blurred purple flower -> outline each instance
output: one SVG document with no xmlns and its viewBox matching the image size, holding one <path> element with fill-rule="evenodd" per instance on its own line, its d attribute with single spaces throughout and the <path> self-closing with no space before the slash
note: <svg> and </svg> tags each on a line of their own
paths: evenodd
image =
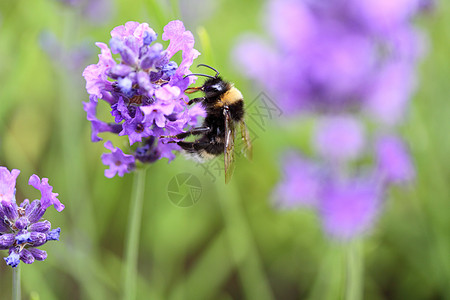
<svg viewBox="0 0 450 300">
<path fill-rule="evenodd" d="M 320 121 L 317 127 L 314 141 L 317 152 L 324 157 L 333 161 L 346 161 L 358 158 L 358 156 L 362 154 L 364 145 L 364 129 L 362 124 L 356 118 L 346 115 L 348 116 L 340 116 L 328 117 Z"/>
<path fill-rule="evenodd" d="M 81 66 L 84 66 L 92 55 L 92 51 L 86 42 L 75 45 L 68 48 L 57 38 L 55 34 L 47 30 L 43 30 L 39 36 L 39 43 L 42 50 L 46 53 L 53 63 L 55 63 L 58 67 L 62 66 L 66 68 L 70 71 L 79 73 Z"/>
<path fill-rule="evenodd" d="M 381 201 L 380 194 L 376 182 L 369 180 L 356 179 L 343 182 L 331 182 L 323 191 L 319 207 L 319 211 L 325 232 L 330 236 L 336 239 L 346 241 L 350 240 L 359 236 L 372 228 L 380 209 Z"/>
<path fill-rule="evenodd" d="M 33 174 L 29 180 L 29 184 L 38 189 L 41 193 L 41 200 L 35 200 L 31 203 L 26 198 L 19 207 L 13 193 L 10 192 L 15 190 L 16 179 L 21 171 L 15 169 L 10 172 L 6 167 L 0 167 L 0 184 L 2 196 L 0 203 L 0 249 L 3 250 L 9 249 L 9 256 L 5 258 L 6 263 L 12 267 L 17 267 L 21 260 L 25 263 L 30 264 L 37 260 L 44 260 L 48 257 L 45 251 L 35 248 L 44 244 L 50 240 L 59 240 L 60 228 L 51 230 L 51 225 L 49 221 L 41 219 L 49 206 L 54 205 L 57 211 L 62 211 L 64 207 L 57 198 L 58 194 L 52 192 L 53 188 L 48 183 L 48 179 L 43 177 L 42 182 L 38 176 Z"/>
<path fill-rule="evenodd" d="M 324 179 L 324 174 L 315 162 L 309 161 L 294 152 L 286 154 L 283 158 L 283 164 L 282 168 L 284 173 L 282 181 L 277 186 L 274 191 L 274 199 L 276 207 L 286 209 L 302 207 L 311 207 L 315 208 L 318 203 L 320 193 Z"/>
<path fill-rule="evenodd" d="M 387 136 L 378 140 L 376 146 L 376 155 L 378 167 L 378 172 L 383 180 L 384 180 L 388 183 L 400 184 L 410 182 L 415 178 L 415 170 L 410 158 L 409 152 L 407 148 L 400 138 L 393 136 Z"/>
<path fill-rule="evenodd" d="M 394 131 L 396 125 L 402 121 L 415 87 L 415 71 L 419 59 L 424 52 L 424 40 L 412 24 L 412 18 L 423 10 L 429 0 L 366 0 L 303 1 L 299 0 L 269 0 L 264 20 L 272 40 L 265 40 L 257 35 L 247 34 L 240 37 L 233 51 L 232 60 L 242 73 L 259 83 L 283 111 L 290 115 L 309 114 L 320 118 L 311 139 L 318 160 L 301 158 L 294 154 L 288 155 L 282 166 L 285 175 L 274 191 L 277 206 L 289 208 L 301 206 L 312 206 L 317 208 L 327 233 L 335 238 L 346 240 L 356 237 L 371 227 L 378 212 L 381 199 L 388 185 L 382 183 L 400 183 L 411 180 L 415 174 L 404 145 L 394 138 L 380 140 L 376 146 L 376 166 L 372 180 L 355 176 L 363 168 L 374 169 L 367 158 L 374 153 L 367 145 L 371 144 L 370 137 L 378 135 L 370 130 L 366 136 L 366 128 L 380 128 L 364 121 L 368 117 L 378 125 L 382 122 L 385 131 Z"/>
<path fill-rule="evenodd" d="M 83 18 L 88 20 L 92 23 L 100 25 L 105 23 L 113 17 L 116 9 L 113 1 L 107 0 L 57 0 L 60 2 L 80 11 Z"/>
<path fill-rule="evenodd" d="M 354 19 L 358 21 L 359 25 L 363 26 L 367 29 L 382 34 L 387 33 L 391 30 L 402 26 L 406 23 L 419 11 L 421 0 L 398 0 L 394 1 L 386 0 L 364 0 L 366 1 L 351 0 L 348 4 L 349 9 Z"/>
<path fill-rule="evenodd" d="M 184 77 L 190 73 L 189 68 L 200 53 L 194 49 L 194 38 L 191 32 L 186 30 L 181 21 L 172 21 L 166 25 L 162 36 L 163 40 L 170 40 L 168 48 L 164 50 L 160 43 L 156 43 L 157 35 L 146 23 L 128 22 L 124 25 L 114 28 L 111 32 L 110 49 L 105 43 L 96 43 L 101 50 L 98 63 L 87 67 L 82 74 L 86 80 L 86 88 L 90 96 L 89 102 L 84 104 L 84 108 L 87 113 L 87 118 L 92 124 L 92 141 L 98 141 L 102 139 L 97 135 L 102 132 L 109 132 L 129 137 L 130 146 L 136 143 L 140 143 L 132 156 L 133 160 L 119 149 L 113 151 L 121 162 L 115 168 L 111 153 L 103 156 L 103 162 L 111 167 L 105 174 L 108 178 L 117 174 L 121 176 L 134 168 L 135 158 L 144 163 L 149 163 L 164 157 L 170 160 L 174 158 L 172 151 L 181 149 L 175 144 L 163 145 L 156 139 L 161 135 L 175 135 L 190 127 L 198 124 L 192 121 L 205 113 L 197 109 L 188 114 L 187 98 L 183 91 L 195 81 L 195 77 Z M 97 118 L 98 99 L 104 100 L 111 108 L 111 114 L 114 118 L 113 122 L 107 123 Z M 180 50 L 182 59 L 179 65 L 170 59 Z M 112 55 L 118 54 L 122 61 L 117 64 Z"/>
<path fill-rule="evenodd" d="M 321 2 L 292 0 L 271 0 L 268 5 L 267 14 L 268 30 L 274 38 L 275 44 L 271 45 L 256 36 L 247 35 L 239 41 L 233 52 L 233 61 L 243 73 L 259 82 L 277 101 L 283 110 L 291 114 L 329 111 L 331 112 L 364 111 L 384 107 L 383 114 L 372 113 L 382 121 L 387 114 L 392 119 L 400 117 L 413 88 L 414 79 L 412 75 L 421 47 L 416 33 L 411 29 L 410 20 L 418 11 L 416 0 L 401 0 L 394 4 L 387 0 L 382 0 L 379 6 L 376 0 L 362 1 L 351 0 L 347 3 L 338 0 Z M 404 65 L 408 71 L 394 73 L 395 84 L 385 79 L 387 71 L 393 62 Z M 401 82 L 400 89 L 396 95 L 389 95 L 393 85 Z M 396 104 L 383 106 L 380 102 L 387 103 L 382 93 L 391 98 Z"/>
<path fill-rule="evenodd" d="M 366 105 L 366 113 L 375 119 L 389 125 L 394 125 L 400 121 L 402 121 L 411 96 L 414 88 L 414 80 L 412 67 L 403 63 L 394 63 L 385 66 L 373 80 L 369 89 Z"/>
</svg>

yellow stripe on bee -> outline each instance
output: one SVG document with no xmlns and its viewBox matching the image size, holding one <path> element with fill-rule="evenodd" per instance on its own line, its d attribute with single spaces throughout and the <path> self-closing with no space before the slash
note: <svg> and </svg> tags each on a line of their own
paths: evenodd
<svg viewBox="0 0 450 300">
<path fill-rule="evenodd" d="M 222 107 L 226 105 L 229 106 L 243 99 L 243 96 L 239 90 L 233 86 L 228 90 L 228 91 L 224 93 L 220 99 L 221 100 L 217 102 L 216 107 Z"/>
</svg>

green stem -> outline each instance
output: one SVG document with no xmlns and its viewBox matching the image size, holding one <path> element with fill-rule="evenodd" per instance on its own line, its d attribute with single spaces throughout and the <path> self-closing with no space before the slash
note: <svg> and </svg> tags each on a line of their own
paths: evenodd
<svg viewBox="0 0 450 300">
<path fill-rule="evenodd" d="M 362 242 L 356 241 L 348 245 L 347 248 L 346 263 L 347 261 L 347 274 L 346 291 L 345 300 L 357 300 L 362 299 L 363 289 L 363 269 L 362 246 Z"/>
<path fill-rule="evenodd" d="M 224 182 L 218 181 L 220 197 L 219 201 L 223 214 L 228 241 L 234 263 L 238 270 L 238 273 L 244 289 L 245 298 L 249 299 L 270 300 L 274 299 L 270 285 L 264 272 L 264 269 L 254 242 L 254 238 L 242 207 L 239 196 L 235 188 L 232 184 L 225 186 Z"/>
<path fill-rule="evenodd" d="M 20 300 L 21 298 L 20 276 L 20 263 L 17 267 L 13 268 L 12 279 L 12 300 Z"/>
<path fill-rule="evenodd" d="M 132 300 L 136 298 L 136 290 L 138 254 L 140 230 L 142 214 L 144 190 L 145 190 L 145 177 L 146 173 L 145 169 L 137 169 L 135 172 L 134 177 L 129 216 L 129 224 L 127 234 L 127 241 L 125 247 L 125 266 L 123 284 L 123 300 Z"/>
</svg>

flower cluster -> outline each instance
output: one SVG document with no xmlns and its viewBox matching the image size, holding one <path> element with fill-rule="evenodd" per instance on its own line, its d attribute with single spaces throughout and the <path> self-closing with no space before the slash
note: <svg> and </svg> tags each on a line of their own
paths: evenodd
<svg viewBox="0 0 450 300">
<path fill-rule="evenodd" d="M 204 111 L 199 104 L 187 110 L 188 97 L 183 93 L 189 85 L 195 81 L 195 76 L 185 77 L 190 74 L 189 68 L 200 53 L 194 49 L 194 38 L 191 32 L 186 31 L 182 21 L 172 21 L 165 26 L 162 39 L 171 41 L 165 50 L 162 44 L 155 42 L 158 36 L 146 23 L 128 22 L 123 26 L 116 27 L 111 32 L 110 47 L 103 43 L 95 43 L 101 50 L 98 63 L 87 67 L 83 72 L 90 101 L 84 104 L 84 108 L 87 113 L 87 119 L 92 123 L 92 142 L 100 141 L 99 132 L 109 132 L 128 137 L 131 154 L 126 154 L 120 149 L 113 146 L 111 142 L 107 142 L 104 146 L 112 152 L 103 154 L 102 159 L 103 163 L 111 167 L 104 172 L 107 177 L 113 177 L 116 173 L 120 176 L 134 169 L 136 160 L 145 163 L 151 163 L 163 157 L 172 160 L 175 156 L 171 150 L 180 150 L 176 144 L 164 144 L 158 141 L 160 135 L 175 135 L 182 132 L 185 128 L 197 125 L 197 117 L 204 116 Z M 108 105 L 113 121 L 107 122 L 100 120 L 96 114 L 100 98 Z M 182 59 L 179 64 L 172 59 L 175 54 L 180 51 Z M 118 56 L 119 63 L 113 58 L 113 54 Z"/>
<path fill-rule="evenodd" d="M 30 264 L 37 260 L 41 261 L 47 259 L 47 253 L 37 248 L 52 240 L 59 240 L 60 232 L 60 227 L 52 230 L 50 221 L 41 219 L 49 206 L 54 205 L 57 211 L 61 211 L 65 208 L 57 198 L 58 194 L 52 192 L 53 188 L 48 183 L 48 178 L 41 179 L 36 175 L 32 175 L 29 180 L 29 184 L 41 192 L 41 199 L 30 202 L 26 198 L 18 207 L 15 197 L 15 189 L 16 179 L 21 171 L 14 169 L 10 172 L 6 167 L 0 167 L 0 249 L 4 250 L 9 249 L 9 256 L 5 258 L 6 263 L 12 267 L 17 267 L 21 259 L 25 263 Z"/>
<path fill-rule="evenodd" d="M 285 176 L 274 191 L 277 206 L 288 208 L 306 206 L 314 208 L 321 217 L 324 229 L 330 236 L 343 240 L 348 240 L 359 235 L 371 227 L 379 211 L 386 188 L 393 184 L 408 182 L 414 178 L 414 169 L 406 146 L 400 138 L 395 135 L 396 127 L 402 120 L 415 85 L 414 71 L 423 49 L 421 37 L 411 24 L 411 19 L 426 6 L 422 0 L 391 1 L 387 0 L 350 1 L 330 1 L 270 0 L 267 11 L 268 30 L 275 40 L 272 46 L 256 35 L 248 35 L 234 48 L 233 60 L 247 76 L 261 83 L 264 88 L 289 115 L 315 116 L 316 120 L 311 146 L 315 154 L 312 159 L 298 153 L 287 154 L 283 165 Z M 367 164 L 369 156 L 374 163 Z"/>
<path fill-rule="evenodd" d="M 379 121 L 392 124 L 401 119 L 414 87 L 414 69 L 418 58 L 422 52 L 421 39 L 410 23 L 411 17 L 421 9 L 424 1 L 417 0 L 392 1 L 388 0 L 374 1 L 342 0 L 321 2 L 294 0 L 271 0 L 268 6 L 268 30 L 274 38 L 275 45 L 271 46 L 263 39 L 254 35 L 246 36 L 235 49 L 233 60 L 245 74 L 261 83 L 269 94 L 276 95 L 278 102 L 285 112 L 293 113 L 318 112 L 341 112 L 350 109 L 359 109 Z"/>
</svg>

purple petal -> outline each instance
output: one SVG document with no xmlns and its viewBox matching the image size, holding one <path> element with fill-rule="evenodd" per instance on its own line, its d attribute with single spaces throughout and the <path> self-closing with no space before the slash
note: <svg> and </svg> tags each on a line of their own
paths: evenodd
<svg viewBox="0 0 450 300">
<path fill-rule="evenodd" d="M 34 241 L 31 238 L 31 233 L 27 231 L 21 231 L 15 236 L 15 240 L 16 240 L 18 244 L 29 243 Z"/>
<path fill-rule="evenodd" d="M 103 163 L 111 168 L 105 170 L 105 176 L 109 178 L 114 177 L 117 173 L 121 177 L 126 173 L 130 172 L 134 169 L 135 165 L 135 160 L 133 155 L 124 154 L 120 148 L 114 148 L 111 142 L 107 141 L 105 144 L 105 148 L 111 150 L 111 153 L 106 153 L 102 154 L 101 158 Z"/>
<path fill-rule="evenodd" d="M 175 86 L 171 86 L 167 84 L 162 87 L 156 90 L 155 92 L 155 96 L 159 99 L 163 100 L 164 101 L 168 101 L 177 99 L 180 96 L 181 92 L 179 88 Z"/>
<path fill-rule="evenodd" d="M 99 61 L 95 66 L 94 64 L 87 67 L 83 72 L 83 76 L 86 81 L 86 89 L 90 95 L 94 95 L 101 99 L 102 96 L 102 91 L 106 89 L 106 88 L 112 84 L 107 80 L 107 75 L 112 67 L 116 64 L 112 57 L 111 53 L 107 45 L 103 43 L 95 43 L 101 50 L 101 54 L 99 54 Z"/>
<path fill-rule="evenodd" d="M 164 32 L 162 36 L 162 40 L 170 40 L 170 44 L 166 50 L 167 52 L 167 56 L 169 59 L 178 51 L 182 50 L 182 61 L 176 73 L 183 75 L 187 75 L 189 71 L 189 68 L 192 64 L 194 59 L 195 59 L 201 54 L 193 48 L 195 41 L 193 36 L 190 31 L 186 31 L 182 21 L 176 20 L 168 23 L 164 28 Z"/>
<path fill-rule="evenodd" d="M 4 258 L 7 264 L 14 268 L 17 267 L 20 262 L 20 255 L 14 251 L 12 251 L 8 257 Z"/>
<path fill-rule="evenodd" d="M 58 193 L 52 193 L 53 187 L 48 184 L 48 178 L 43 178 L 41 183 L 40 179 L 37 175 L 33 174 L 30 178 L 29 181 L 29 185 L 31 185 L 35 188 L 38 189 L 41 193 L 41 206 L 44 210 L 48 208 L 49 206 L 54 205 L 55 209 L 59 212 L 63 210 L 66 207 L 57 199 Z"/>
<path fill-rule="evenodd" d="M 10 172 L 7 168 L 3 167 L 0 167 L 0 201 L 15 202 L 15 191 L 16 179 L 21 171 L 14 169 Z"/>
<path fill-rule="evenodd" d="M 47 241 L 55 240 L 59 241 L 61 229 L 59 227 L 55 229 L 54 229 L 47 233 L 46 238 Z"/>
</svg>

